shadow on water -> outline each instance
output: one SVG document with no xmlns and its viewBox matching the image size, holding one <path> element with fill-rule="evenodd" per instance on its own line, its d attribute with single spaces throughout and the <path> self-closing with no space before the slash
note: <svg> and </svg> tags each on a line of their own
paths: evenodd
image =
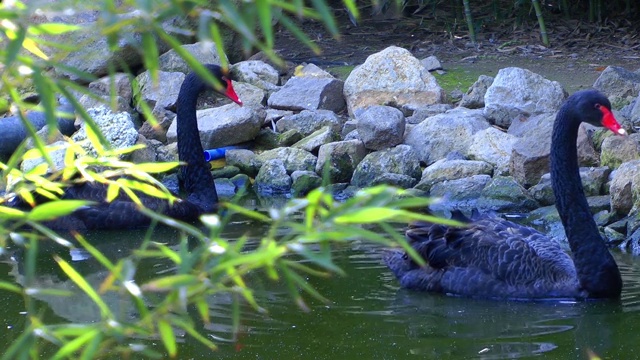
<svg viewBox="0 0 640 360">
<path fill-rule="evenodd" d="M 619 302 L 508 302 L 460 298 L 398 290 L 397 282 L 381 262 L 381 248 L 355 241 L 347 246 L 335 247 L 336 263 L 348 274 L 327 279 L 309 278 L 310 283 L 331 301 L 328 305 L 307 297 L 310 312 L 306 313 L 295 307 L 283 286 L 265 281 L 259 275 L 252 279 L 260 304 L 268 310 L 268 315 L 257 314 L 246 307 L 239 334 L 232 334 L 230 298 L 224 294 L 209 299 L 212 321 L 203 331 L 220 344 L 219 350 L 213 354 L 185 335 L 179 334 L 181 358 L 209 359 L 213 356 L 224 359 L 397 359 L 410 357 L 432 359 L 506 359 L 540 357 L 547 359 L 587 359 L 586 352 L 592 350 L 604 358 L 621 359 L 640 358 L 640 342 L 636 340 L 640 322 L 640 260 L 627 255 L 615 254 L 625 282 L 622 298 Z M 71 297 L 36 295 L 44 318 L 48 323 L 69 322 L 85 323 L 99 320 L 99 312 L 96 306 L 62 275 L 52 258 L 51 251 L 43 252 L 38 258 L 38 273 L 34 287 L 64 289 L 74 293 Z M 144 230 L 88 234 L 92 241 L 110 260 L 131 254 L 144 238 Z M 23 330 L 26 321 L 22 299 L 7 292 L 1 292 L 2 317 L 6 330 L 0 345 L 6 348 Z M 84 251 L 56 249 L 57 253 L 66 259 L 96 287 L 104 280 L 108 273 Z M 23 284 L 23 261 L 17 251 L 11 258 L 0 264 L 0 279 Z M 123 320 L 134 318 L 137 314 L 125 295 L 105 294 L 105 300 Z M 155 274 L 171 272 L 173 268 L 169 262 L 150 261 L 139 268 L 136 277 L 143 280 Z M 257 238 L 265 229 L 239 220 L 228 227 L 225 237 L 234 238 L 248 232 Z M 178 246 L 177 233 L 168 228 L 154 232 L 154 240 Z M 150 345 L 161 347 L 158 341 L 150 340 Z"/>
</svg>

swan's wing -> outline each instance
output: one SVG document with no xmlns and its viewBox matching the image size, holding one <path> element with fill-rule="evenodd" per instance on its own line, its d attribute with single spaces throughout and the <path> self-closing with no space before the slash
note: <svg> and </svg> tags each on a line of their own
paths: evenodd
<svg viewBox="0 0 640 360">
<path fill-rule="evenodd" d="M 575 286 L 576 276 L 572 260 L 556 243 L 538 231 L 496 217 L 485 217 L 475 220 L 466 227 L 451 227 L 434 224 L 420 223 L 412 225 L 406 234 L 411 245 L 430 265 L 426 268 L 420 268 L 404 254 L 392 253 L 385 258 L 388 265 L 405 287 L 430 291 L 438 291 L 469 295 L 508 297 L 529 296 L 531 291 L 535 294 L 547 292 L 551 294 L 555 286 L 571 288 Z"/>
</svg>

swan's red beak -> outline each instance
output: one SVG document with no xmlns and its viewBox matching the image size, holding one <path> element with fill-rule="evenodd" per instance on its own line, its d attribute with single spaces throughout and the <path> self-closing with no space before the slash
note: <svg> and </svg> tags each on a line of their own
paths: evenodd
<svg viewBox="0 0 640 360">
<path fill-rule="evenodd" d="M 600 106 L 599 109 L 603 115 L 602 121 L 602 125 L 618 135 L 625 135 L 626 131 L 621 126 L 615 118 L 612 112 L 604 106 Z"/>
<path fill-rule="evenodd" d="M 230 79 L 225 78 L 226 84 L 227 84 L 226 91 L 224 95 L 240 106 L 244 105 L 243 104 L 236 93 L 232 85 L 232 80 Z"/>
</svg>

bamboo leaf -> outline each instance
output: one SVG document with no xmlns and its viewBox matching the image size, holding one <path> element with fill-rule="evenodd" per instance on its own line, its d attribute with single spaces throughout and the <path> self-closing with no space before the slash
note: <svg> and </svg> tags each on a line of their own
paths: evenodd
<svg viewBox="0 0 640 360">
<path fill-rule="evenodd" d="M 189 274 L 180 274 L 178 275 L 166 276 L 152 281 L 147 283 L 142 286 L 144 290 L 155 291 L 161 291 L 170 290 L 179 287 L 192 285 L 197 284 L 201 281 L 199 279 L 197 276 Z"/>
<path fill-rule="evenodd" d="M 26 218 L 27 215 L 28 214 L 20 210 L 9 207 L 4 206 L 0 206 L 0 213 L 1 217 L 8 219 L 19 219 Z"/>
<path fill-rule="evenodd" d="M 272 18 L 271 5 L 269 0 L 256 0 L 255 3 L 257 10 L 261 28 L 266 44 L 269 48 L 273 47 L 273 33 Z"/>
<path fill-rule="evenodd" d="M 168 353 L 169 353 L 170 357 L 174 358 L 177 352 L 176 340 L 174 334 L 174 332 L 170 324 L 166 321 L 161 319 L 157 323 L 159 333 L 162 340 Z"/>
<path fill-rule="evenodd" d="M 400 210 L 383 207 L 374 207 L 372 208 L 365 208 L 357 210 L 353 212 L 336 217 L 334 220 L 337 224 L 351 224 L 355 223 L 360 224 L 368 224 L 391 220 L 396 218 L 405 213 L 404 211 Z"/>
<path fill-rule="evenodd" d="M 56 201 L 50 202 L 37 206 L 27 214 L 27 219 L 31 221 L 44 221 L 53 219 L 70 214 L 81 207 L 91 204 L 93 202 L 81 200 L 58 200 Z"/>
<path fill-rule="evenodd" d="M 43 24 L 38 24 L 31 27 L 28 30 L 29 33 L 35 35 L 59 35 L 75 31 L 82 29 L 82 27 L 77 25 L 61 23 L 41 23 Z"/>
<path fill-rule="evenodd" d="M 100 309 L 102 317 L 112 318 L 113 316 L 107 305 L 89 283 L 72 267 L 64 260 L 57 256 L 53 256 L 55 260 L 66 275 L 81 289 L 85 292 Z"/>
<path fill-rule="evenodd" d="M 67 358 L 71 356 L 77 352 L 86 344 L 100 334 L 100 331 L 97 329 L 93 329 L 90 331 L 85 331 L 85 333 L 70 341 L 66 342 L 66 344 L 60 348 L 52 358 L 55 360 Z"/>
</svg>

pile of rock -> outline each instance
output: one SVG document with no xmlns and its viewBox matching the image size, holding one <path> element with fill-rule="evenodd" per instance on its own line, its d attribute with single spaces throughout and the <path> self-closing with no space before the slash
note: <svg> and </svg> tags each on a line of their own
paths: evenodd
<svg viewBox="0 0 640 360">
<path fill-rule="evenodd" d="M 455 108 L 443 102 L 443 91 L 424 65 L 405 49 L 390 47 L 371 56 L 353 71 L 344 82 L 312 64 L 297 69 L 294 76 L 281 85 L 282 74 L 265 62 L 254 60 L 236 63 L 231 69 L 238 82 L 233 84 L 245 107 L 230 104 L 202 109 L 198 113 L 201 140 L 205 149 L 243 143 L 248 149 L 227 150 L 225 169 L 215 171 L 217 177 L 232 178 L 216 182 L 248 183 L 248 178 L 254 178 L 253 189 L 262 194 L 303 194 L 320 185 L 323 175 L 336 191 L 382 184 L 414 189 L 417 193 L 444 199 L 435 207 L 501 211 L 534 212 L 540 218 L 548 220 L 555 210 L 548 172 L 551 131 L 556 111 L 567 95 L 560 84 L 524 69 L 508 68 L 500 70 L 495 79 L 482 75 Z M 615 137 L 599 129 L 583 124 L 578 141 L 583 182 L 600 225 L 612 224 L 605 228 L 608 240 L 619 241 L 625 232 L 631 240 L 622 245 L 640 253 L 640 206 L 640 151 L 637 133 L 626 137 Z M 174 108 L 178 90 L 188 69 L 172 50 L 162 56 L 159 84 L 152 82 L 147 71 L 137 76 L 134 87 L 125 75 L 102 79 L 88 86 L 99 96 L 108 97 L 110 80 L 116 82 L 118 108 L 125 116 L 107 116 L 103 130 L 117 128 L 117 133 L 128 134 L 134 128 L 138 137 L 129 137 L 124 147 L 143 142 L 149 150 L 134 154 L 135 161 L 177 160 Z M 606 69 L 594 86 L 625 107 L 614 114 L 631 134 L 640 121 L 639 76 L 620 68 Z M 215 62 L 219 57 L 211 49 L 205 54 L 197 44 L 184 47 L 204 62 Z M 137 123 L 144 103 L 159 121 L 159 126 L 152 127 L 147 122 Z M 95 99 L 85 96 L 80 101 L 87 107 L 95 106 Z M 215 103 L 218 99 L 206 98 L 205 103 Z"/>
</svg>

